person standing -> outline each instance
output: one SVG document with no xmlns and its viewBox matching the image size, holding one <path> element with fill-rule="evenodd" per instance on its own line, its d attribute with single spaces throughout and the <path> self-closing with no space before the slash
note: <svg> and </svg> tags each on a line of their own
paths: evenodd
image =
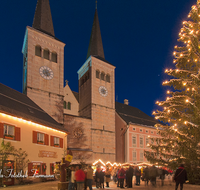
<svg viewBox="0 0 200 190">
<path fill-rule="evenodd" d="M 124 167 L 121 167 L 118 173 L 118 177 L 120 185 L 120 188 L 124 188 L 124 184 L 125 174 L 126 173 L 124 169 L 122 168 Z"/>
<path fill-rule="evenodd" d="M 100 184 L 100 168 L 98 165 L 96 172 L 95 171 L 95 176 L 96 188 L 99 188 Z"/>
<path fill-rule="evenodd" d="M 184 170 L 184 166 L 182 163 L 180 166 L 176 171 L 174 177 L 174 179 L 176 183 L 175 190 L 177 190 L 180 183 L 180 190 L 183 190 L 183 183 L 188 180 L 187 175 L 187 173 L 185 169 Z"/>
<path fill-rule="evenodd" d="M 111 176 L 111 172 L 110 172 L 108 167 L 107 166 L 105 174 L 106 178 L 106 187 L 109 187 L 110 178 Z"/>
<path fill-rule="evenodd" d="M 81 169 L 81 165 L 80 165 L 78 170 L 75 172 L 75 176 L 77 184 L 77 190 L 83 190 L 83 187 L 85 178 L 85 174 L 83 170 Z"/>
<path fill-rule="evenodd" d="M 71 167 L 70 176 L 69 183 L 68 190 L 74 190 L 75 176 L 75 170 L 74 166 Z"/>
<path fill-rule="evenodd" d="M 104 178 L 105 174 L 102 169 L 100 172 L 100 188 L 104 188 Z"/>
<path fill-rule="evenodd" d="M 151 182 L 153 186 L 156 186 L 156 178 L 158 175 L 158 170 L 157 169 L 154 165 L 150 168 L 149 173 Z"/>
<path fill-rule="evenodd" d="M 136 185 L 140 185 L 140 183 L 141 171 L 140 172 L 138 165 L 135 170 L 136 181 Z"/>
<path fill-rule="evenodd" d="M 149 179 L 149 169 L 147 165 L 146 169 L 145 167 L 143 171 L 144 175 L 145 185 L 149 186 L 148 185 Z"/>
<path fill-rule="evenodd" d="M 134 171 L 132 167 L 133 166 L 129 166 L 129 167 L 126 173 L 127 187 L 128 188 L 132 188 L 132 180 Z"/>
<path fill-rule="evenodd" d="M 93 176 L 93 170 L 90 165 L 89 167 L 88 165 L 87 174 L 87 186 L 88 186 L 90 190 L 92 190 L 92 186 Z"/>
</svg>

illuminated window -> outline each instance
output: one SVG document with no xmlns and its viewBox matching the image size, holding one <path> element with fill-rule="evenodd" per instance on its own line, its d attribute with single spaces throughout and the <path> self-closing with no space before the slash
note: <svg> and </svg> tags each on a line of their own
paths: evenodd
<svg viewBox="0 0 200 190">
<path fill-rule="evenodd" d="M 96 70 L 96 78 L 100 78 L 100 71 L 98 70 Z"/>
<path fill-rule="evenodd" d="M 38 143 L 42 143 L 43 145 L 44 141 L 44 134 L 42 133 L 37 133 L 37 141 Z"/>
<path fill-rule="evenodd" d="M 60 144 L 60 138 L 56 137 L 54 137 L 54 146 L 59 146 Z"/>
<path fill-rule="evenodd" d="M 133 151 L 132 153 L 133 157 L 133 161 L 137 161 L 137 155 L 136 151 Z"/>
<path fill-rule="evenodd" d="M 41 57 L 41 50 L 42 52 L 41 46 L 37 45 L 36 47 L 35 45 L 35 55 Z"/>
<path fill-rule="evenodd" d="M 110 84 L 110 75 L 108 73 L 106 76 L 106 82 L 109 82 Z"/>
<path fill-rule="evenodd" d="M 105 82 L 105 73 L 103 71 L 101 74 L 101 80 L 104 80 Z"/>
<path fill-rule="evenodd" d="M 14 136 L 15 132 L 14 134 L 15 128 L 15 127 L 10 125 L 4 124 L 4 136 L 10 137 L 14 137 Z"/>
<path fill-rule="evenodd" d="M 149 143 L 149 140 L 147 136 L 146 139 L 146 147 Z"/>
<path fill-rule="evenodd" d="M 51 61 L 57 63 L 57 53 L 56 52 L 52 52 L 51 57 Z"/>
<path fill-rule="evenodd" d="M 140 146 L 142 149 L 143 145 L 143 137 L 140 137 Z"/>
<path fill-rule="evenodd" d="M 144 153 L 142 152 L 140 152 L 140 161 L 143 161 L 144 159 Z"/>
<path fill-rule="evenodd" d="M 44 59 L 50 60 L 49 59 L 49 55 L 50 53 L 48 49 L 44 49 L 43 54 Z"/>
<path fill-rule="evenodd" d="M 132 136 L 132 146 L 135 147 L 136 147 L 136 136 Z"/>
</svg>

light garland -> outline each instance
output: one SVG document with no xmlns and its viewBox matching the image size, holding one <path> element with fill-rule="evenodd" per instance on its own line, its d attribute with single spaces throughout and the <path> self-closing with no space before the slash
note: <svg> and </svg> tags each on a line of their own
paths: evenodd
<svg viewBox="0 0 200 190">
<path fill-rule="evenodd" d="M 9 115 L 4 113 L 0 113 L 1 116 L 6 117 L 10 119 L 16 120 L 20 122 L 27 123 L 27 124 L 35 126 L 41 128 L 54 131 L 54 132 L 58 132 L 64 134 L 66 134 L 66 132 L 59 131 L 59 130 L 48 127 L 40 124 L 35 123 L 31 121 L 28 121 L 24 119 Z"/>
</svg>

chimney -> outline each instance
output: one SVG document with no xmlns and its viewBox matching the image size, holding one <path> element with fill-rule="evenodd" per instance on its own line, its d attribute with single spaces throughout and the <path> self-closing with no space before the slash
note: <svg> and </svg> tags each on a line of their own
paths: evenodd
<svg viewBox="0 0 200 190">
<path fill-rule="evenodd" d="M 124 99 L 124 104 L 127 105 L 129 104 L 128 99 Z"/>
</svg>

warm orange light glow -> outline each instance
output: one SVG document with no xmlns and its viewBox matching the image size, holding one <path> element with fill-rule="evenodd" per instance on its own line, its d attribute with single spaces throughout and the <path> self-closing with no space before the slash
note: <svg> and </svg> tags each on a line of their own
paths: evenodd
<svg viewBox="0 0 200 190">
<path fill-rule="evenodd" d="M 55 131 L 53 132 L 58 132 L 63 134 L 67 134 L 64 132 L 60 131 L 56 129 L 51 128 L 46 126 L 35 123 L 31 121 L 28 121 L 24 119 L 12 116 L 7 114 L 1 113 L 0 114 L 1 115 L 4 117 L 6 117 L 10 119 L 17 120 L 17 121 L 26 123 L 30 125 L 31 125 L 45 129 Z"/>
</svg>

